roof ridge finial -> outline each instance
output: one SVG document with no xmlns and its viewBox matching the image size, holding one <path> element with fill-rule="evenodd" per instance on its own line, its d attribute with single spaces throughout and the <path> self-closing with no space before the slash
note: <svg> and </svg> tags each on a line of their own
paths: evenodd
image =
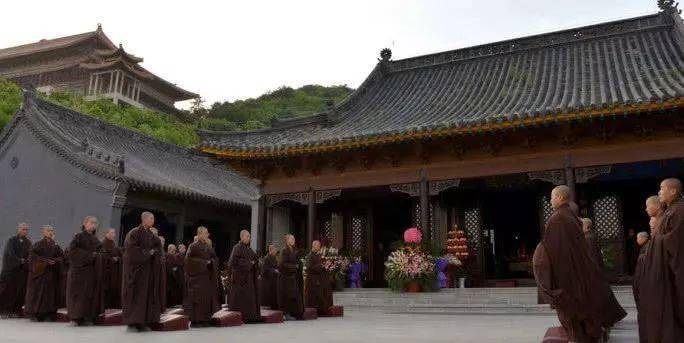
<svg viewBox="0 0 684 343">
<path fill-rule="evenodd" d="M 383 48 L 380 52 L 380 57 L 379 61 L 384 62 L 389 62 L 392 56 L 392 52 L 390 48 Z"/>
<path fill-rule="evenodd" d="M 657 5 L 659 9 L 666 13 L 671 14 L 681 14 L 681 10 L 679 9 L 678 8 L 679 3 L 674 0 L 657 0 Z"/>
<path fill-rule="evenodd" d="M 97 23 L 97 27 L 96 31 L 98 32 L 102 32 L 102 25 L 101 23 Z"/>
</svg>

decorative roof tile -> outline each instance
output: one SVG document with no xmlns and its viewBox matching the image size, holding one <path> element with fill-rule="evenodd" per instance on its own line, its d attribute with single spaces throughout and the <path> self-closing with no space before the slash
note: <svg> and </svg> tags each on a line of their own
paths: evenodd
<svg viewBox="0 0 684 343">
<path fill-rule="evenodd" d="M 22 108 L 5 130 L 0 133 L 0 147 L 22 120 L 39 139 L 51 149 L 74 165 L 96 175 L 125 182 L 136 188 L 166 193 L 191 199 L 208 201 L 241 206 L 249 206 L 252 200 L 258 198 L 258 190 L 252 181 L 238 174 L 225 165 L 214 166 L 211 159 L 188 150 L 100 120 L 91 116 L 70 110 L 37 97 L 33 91 L 26 91 Z"/>
<path fill-rule="evenodd" d="M 288 153 L 300 153 L 332 149 L 333 142 L 357 141 L 361 144 L 377 143 L 380 138 L 392 135 L 403 137 L 414 135 L 430 136 L 432 131 L 445 129 L 486 131 L 490 126 L 523 125 L 525 121 L 542 120 L 575 119 L 585 115 L 637 111 L 646 105 L 674 106 L 684 101 L 683 21 L 677 14 L 662 12 L 656 14 L 428 55 L 394 61 L 383 58 L 357 91 L 331 110 L 308 117 L 278 122 L 270 128 L 247 132 L 200 132 L 203 151 L 229 157 L 256 158 Z M 258 153 L 268 147 L 272 152 Z"/>
</svg>

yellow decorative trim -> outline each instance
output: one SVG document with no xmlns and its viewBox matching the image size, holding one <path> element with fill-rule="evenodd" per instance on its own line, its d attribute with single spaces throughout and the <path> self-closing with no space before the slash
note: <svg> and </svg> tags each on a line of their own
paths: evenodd
<svg viewBox="0 0 684 343">
<path fill-rule="evenodd" d="M 249 159 L 259 159 L 307 154 L 348 150 L 375 145 L 382 145 L 426 138 L 452 136 L 473 133 L 481 133 L 521 126 L 537 125 L 552 122 L 565 122 L 574 120 L 608 115 L 617 116 L 629 113 L 677 108 L 684 105 L 684 96 L 661 103 L 654 103 L 623 105 L 608 109 L 599 109 L 586 112 L 575 112 L 560 114 L 556 116 L 541 116 L 500 123 L 488 124 L 458 128 L 441 128 L 425 131 L 400 133 L 364 138 L 354 141 L 306 147 L 289 147 L 282 149 L 270 151 L 244 151 L 228 149 L 219 149 L 207 147 L 200 148 L 203 152 L 215 155 L 220 158 Z M 492 117 L 502 116 L 499 114 Z"/>
</svg>

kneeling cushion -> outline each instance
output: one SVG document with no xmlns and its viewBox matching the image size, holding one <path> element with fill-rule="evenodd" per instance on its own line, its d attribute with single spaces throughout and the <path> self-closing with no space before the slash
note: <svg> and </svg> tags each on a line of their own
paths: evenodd
<svg viewBox="0 0 684 343">
<path fill-rule="evenodd" d="M 270 310 L 262 309 L 261 312 L 262 322 L 265 323 L 269 324 L 274 323 L 282 323 L 284 320 L 284 315 L 282 311 L 274 310 Z"/>
<path fill-rule="evenodd" d="M 187 316 L 176 314 L 162 314 L 159 323 L 152 324 L 150 328 L 154 331 L 169 331 L 188 330 L 189 326 L 189 320 Z"/>
<path fill-rule="evenodd" d="M 316 308 L 310 307 L 306 307 L 302 318 L 304 320 L 313 320 L 318 318 L 318 312 Z"/>
<path fill-rule="evenodd" d="M 68 316 L 68 312 L 66 308 L 59 308 L 55 315 L 55 321 L 58 322 L 69 322 L 70 320 Z"/>
<path fill-rule="evenodd" d="M 94 322 L 98 325 L 105 326 L 114 326 L 123 325 L 122 310 L 120 309 L 106 309 L 104 313 L 99 315 Z"/>
<path fill-rule="evenodd" d="M 328 309 L 326 313 L 321 315 L 321 317 L 342 317 L 344 314 L 344 306 L 334 305 Z"/>
<path fill-rule="evenodd" d="M 545 343 L 568 343 L 568 338 L 567 333 L 563 327 L 551 327 L 547 329 L 546 333 L 542 342 Z"/>
<path fill-rule="evenodd" d="M 242 316 L 240 312 L 230 311 L 226 309 L 222 309 L 213 314 L 212 319 L 212 325 L 219 327 L 239 326 L 243 324 Z"/>
</svg>

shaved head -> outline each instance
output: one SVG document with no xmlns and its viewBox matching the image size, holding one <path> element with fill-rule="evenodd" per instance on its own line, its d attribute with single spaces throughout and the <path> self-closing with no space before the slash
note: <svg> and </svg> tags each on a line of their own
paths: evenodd
<svg viewBox="0 0 684 343">
<path fill-rule="evenodd" d="M 662 203 L 659 197 L 659 196 L 654 195 L 647 198 L 646 203 L 646 213 L 647 213 L 649 217 L 656 217 L 662 214 L 662 213 L 664 209 L 664 203 Z"/>
<path fill-rule="evenodd" d="M 556 209 L 565 204 L 570 203 L 571 195 L 571 191 L 569 187 L 565 185 L 561 185 L 554 188 L 551 193 L 551 204 L 554 209 Z"/>
<path fill-rule="evenodd" d="M 316 252 L 320 251 L 321 245 L 320 241 L 316 240 L 315 239 L 312 243 L 312 251 Z"/>
<path fill-rule="evenodd" d="M 144 228 L 148 228 L 148 229 L 154 226 L 155 220 L 154 214 L 148 211 L 144 211 L 141 215 L 141 223 Z"/>
<path fill-rule="evenodd" d="M 26 237 L 28 233 L 29 227 L 30 226 L 26 223 L 22 223 L 24 222 L 17 224 L 17 234 L 22 237 Z"/>
<path fill-rule="evenodd" d="M 675 178 L 669 178 L 662 181 L 660 185 L 660 189 L 658 195 L 660 200 L 669 206 L 669 205 L 678 200 L 681 196 L 682 189 L 682 185 L 680 180 Z"/>
<path fill-rule="evenodd" d="M 582 228 L 585 233 L 587 233 L 591 231 L 593 223 L 591 219 L 587 218 L 581 218 L 582 224 Z"/>
<path fill-rule="evenodd" d="M 210 236 L 209 232 L 207 228 L 203 226 L 199 226 L 197 229 L 197 234 L 196 236 L 198 241 L 209 244 L 210 242 L 209 238 Z"/>
<path fill-rule="evenodd" d="M 247 245 L 250 243 L 251 239 L 251 235 L 249 231 L 245 230 L 241 230 L 240 233 L 240 242 L 246 245 Z"/>
<path fill-rule="evenodd" d="M 44 225 L 42 228 L 42 236 L 45 238 L 53 239 L 54 237 L 55 231 L 53 226 L 49 225 Z"/>
</svg>

